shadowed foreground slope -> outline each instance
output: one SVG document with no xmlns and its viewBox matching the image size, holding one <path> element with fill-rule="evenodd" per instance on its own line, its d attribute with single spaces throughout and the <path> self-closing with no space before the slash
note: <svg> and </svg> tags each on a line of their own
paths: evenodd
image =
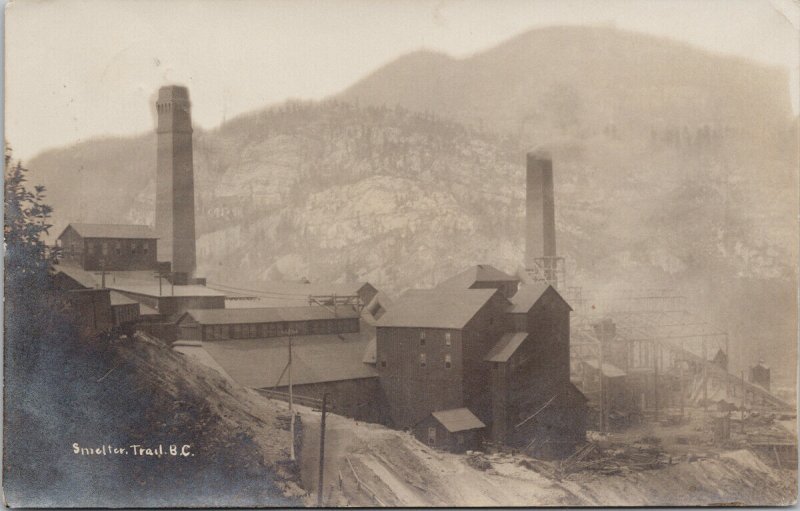
<svg viewBox="0 0 800 511">
<path fill-rule="evenodd" d="M 77 341 L 67 329 L 42 332 L 8 315 L 7 336 L 16 346 L 7 347 L 4 489 L 7 505 L 31 507 L 257 506 L 296 506 L 296 497 L 304 493 L 294 484 L 296 478 L 287 453 L 289 433 L 278 419 L 282 407 L 238 386 L 234 388 L 215 372 L 198 366 L 156 340 L 144 337 Z M 125 454 L 76 455 L 75 444 L 87 448 L 118 447 L 126 450 Z M 164 456 L 144 456 L 135 454 L 132 445 L 155 448 L 163 444 Z M 169 455 L 170 445 L 176 445 L 179 453 L 185 444 L 191 456 Z M 28 342 L 27 354 L 20 355 L 19 343 Z M 26 338 L 24 330 L 40 335 Z"/>
</svg>

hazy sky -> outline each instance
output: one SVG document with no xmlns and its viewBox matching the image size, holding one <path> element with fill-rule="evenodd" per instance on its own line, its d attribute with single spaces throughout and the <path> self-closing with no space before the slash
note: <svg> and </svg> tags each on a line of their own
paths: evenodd
<svg viewBox="0 0 800 511">
<path fill-rule="evenodd" d="M 13 145 L 17 157 L 28 158 L 44 149 L 102 135 L 134 134 L 154 129 L 149 104 L 159 86 L 177 82 L 190 86 L 195 124 L 210 129 L 226 118 L 289 98 L 319 99 L 335 93 L 401 54 L 422 48 L 438 50 L 456 57 L 470 56 L 534 27 L 556 24 L 601 24 L 672 37 L 715 51 L 733 54 L 792 69 L 793 89 L 797 90 L 799 13 L 793 0 L 758 1 L 754 0 L 501 0 L 258 0 L 14 0 L 6 9 L 6 139 Z"/>
</svg>

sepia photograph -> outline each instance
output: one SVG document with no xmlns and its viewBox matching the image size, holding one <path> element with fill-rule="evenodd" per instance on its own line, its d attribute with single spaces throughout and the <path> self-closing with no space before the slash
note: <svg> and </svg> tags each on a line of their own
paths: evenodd
<svg viewBox="0 0 800 511">
<path fill-rule="evenodd" d="M 6 508 L 584 507 L 794 506 L 797 502 L 798 253 L 800 240 L 800 4 L 792 0 L 103 0 L 9 0 L 4 19 L 4 259 L 2 489 Z"/>
</svg>

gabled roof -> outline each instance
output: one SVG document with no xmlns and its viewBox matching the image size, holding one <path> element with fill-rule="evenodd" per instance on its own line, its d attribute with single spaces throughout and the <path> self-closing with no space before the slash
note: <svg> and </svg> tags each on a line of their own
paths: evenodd
<svg viewBox="0 0 800 511">
<path fill-rule="evenodd" d="M 132 299 L 131 299 L 124 295 L 115 291 L 110 291 L 110 301 L 112 306 L 130 305 L 140 303 Z"/>
<path fill-rule="evenodd" d="M 377 372 L 374 367 L 361 362 L 371 334 L 359 333 L 299 336 L 292 337 L 292 382 L 296 385 L 377 377 Z M 278 338 L 215 341 L 202 343 L 203 350 L 236 381 L 243 386 L 257 389 L 288 385 L 288 374 L 283 374 L 288 362 L 288 336 Z"/>
<path fill-rule="evenodd" d="M 507 362 L 519 346 L 528 338 L 529 334 L 526 332 L 505 333 L 484 358 L 484 361 L 493 362 Z"/>
<path fill-rule="evenodd" d="M 504 272 L 488 264 L 480 264 L 471 267 L 460 273 L 440 283 L 437 287 L 450 287 L 462 289 L 470 289 L 474 284 L 484 282 L 511 282 L 518 283 L 519 279 Z"/>
<path fill-rule="evenodd" d="M 459 408 L 449 410 L 433 412 L 432 416 L 450 432 L 454 433 L 462 431 L 485 428 L 485 424 L 479 419 L 467 408 Z"/>
<path fill-rule="evenodd" d="M 59 239 L 70 227 L 74 230 L 83 238 L 117 238 L 140 239 L 157 239 L 158 237 L 153 229 L 146 225 L 122 224 L 101 224 L 79 223 L 70 223 L 59 236 Z"/>
<path fill-rule="evenodd" d="M 548 284 L 540 282 L 534 282 L 521 285 L 517 292 L 510 300 L 513 305 L 508 312 L 515 313 L 527 313 L 549 289 L 552 289 L 564 302 L 572 310 L 569 305 L 558 292 L 555 288 Z"/>
<path fill-rule="evenodd" d="M 359 318 L 359 313 L 352 307 L 338 306 L 335 315 L 332 308 L 317 306 L 301 306 L 299 307 L 279 307 L 224 309 L 194 309 L 187 311 L 184 316 L 191 316 L 194 320 L 203 325 L 212 324 L 268 323 L 317 320 L 325 320 L 349 318 Z"/>
<path fill-rule="evenodd" d="M 476 314 L 496 294 L 500 292 L 495 289 L 436 289 L 412 290 L 407 290 L 375 324 L 379 327 L 405 327 L 462 329 Z"/>
<path fill-rule="evenodd" d="M 98 286 L 94 275 L 78 267 L 63 263 L 58 264 L 53 266 L 52 271 L 56 274 L 61 274 L 70 279 L 83 288 L 94 288 Z"/>
</svg>

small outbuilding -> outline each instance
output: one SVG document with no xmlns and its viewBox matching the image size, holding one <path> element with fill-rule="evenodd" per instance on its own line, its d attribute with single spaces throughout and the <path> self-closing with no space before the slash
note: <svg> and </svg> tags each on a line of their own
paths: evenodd
<svg viewBox="0 0 800 511">
<path fill-rule="evenodd" d="M 486 427 L 484 423 L 467 408 L 458 408 L 450 410 L 438 411 L 432 413 L 413 428 L 415 437 L 432 447 L 453 452 L 460 452 L 477 449 L 482 441 L 483 431 Z"/>
</svg>

